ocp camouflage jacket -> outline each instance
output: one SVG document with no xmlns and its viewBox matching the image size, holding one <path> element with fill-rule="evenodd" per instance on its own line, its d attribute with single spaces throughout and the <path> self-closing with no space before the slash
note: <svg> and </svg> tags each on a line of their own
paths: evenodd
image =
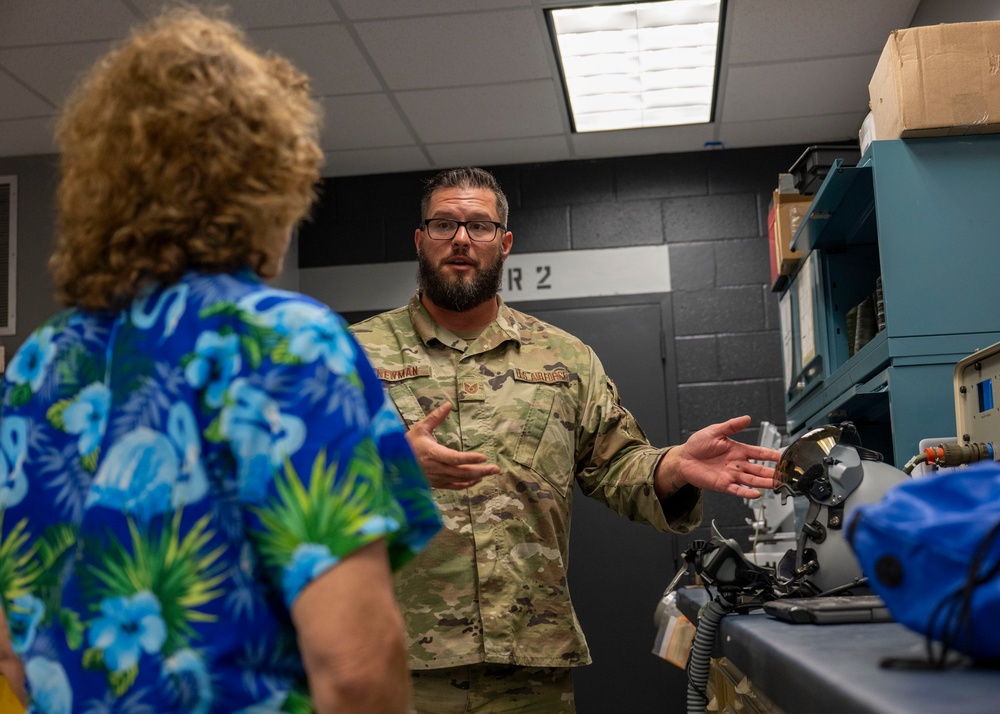
<svg viewBox="0 0 1000 714">
<path fill-rule="evenodd" d="M 415 295 L 408 305 L 352 326 L 408 427 L 445 402 L 454 408 L 435 433 L 439 443 L 457 450 L 482 452 L 501 472 L 465 490 L 433 490 L 445 526 L 423 553 L 397 575 L 397 595 L 409 629 L 411 669 L 437 668 L 482 662 L 537 666 L 572 666 L 590 663 L 590 653 L 570 600 L 567 582 L 567 558 L 574 479 L 584 492 L 628 518 L 684 534 L 701 522 L 701 492 L 688 486 L 661 504 L 653 491 L 653 470 L 666 449 L 652 448 L 633 416 L 620 403 L 617 391 L 592 349 L 568 333 L 500 303 L 498 317 L 470 344 L 436 324 Z"/>
</svg>

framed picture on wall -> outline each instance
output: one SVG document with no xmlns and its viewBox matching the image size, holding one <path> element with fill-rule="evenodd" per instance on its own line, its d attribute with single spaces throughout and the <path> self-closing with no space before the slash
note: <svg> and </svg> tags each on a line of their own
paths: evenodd
<svg viewBox="0 0 1000 714">
<path fill-rule="evenodd" d="M 0 335 L 13 335 L 15 331 L 16 299 L 16 239 L 17 217 L 17 176 L 0 176 Z"/>
</svg>

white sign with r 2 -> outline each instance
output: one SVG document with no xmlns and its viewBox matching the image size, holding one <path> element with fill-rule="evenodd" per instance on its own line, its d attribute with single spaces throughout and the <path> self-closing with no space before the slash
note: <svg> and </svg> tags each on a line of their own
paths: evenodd
<svg viewBox="0 0 1000 714">
<path fill-rule="evenodd" d="M 519 254 L 512 253 L 506 260 L 501 293 L 506 301 L 550 300 L 572 298 L 670 292 L 669 245 Z M 401 262 L 300 269 L 300 291 L 324 302 L 338 312 L 355 312 L 390 309 L 406 304 L 416 288 L 416 262 Z"/>
</svg>

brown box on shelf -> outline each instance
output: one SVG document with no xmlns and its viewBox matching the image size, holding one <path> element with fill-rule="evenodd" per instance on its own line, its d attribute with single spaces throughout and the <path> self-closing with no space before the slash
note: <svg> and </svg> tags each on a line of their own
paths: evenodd
<svg viewBox="0 0 1000 714">
<path fill-rule="evenodd" d="M 804 255 L 802 251 L 791 251 L 790 243 L 801 222 L 809 211 L 813 196 L 793 193 L 781 193 L 775 190 L 769 212 L 768 225 L 770 246 L 772 290 L 776 292 L 784 289 L 789 277 L 794 271 Z"/>
<path fill-rule="evenodd" d="M 997 63 L 1000 52 L 1000 20 L 916 27 L 893 31 L 887 41 L 869 85 L 870 106 L 874 119 L 874 134 L 879 139 L 907 138 L 988 133 L 1000 132 L 1000 74 Z"/>
</svg>

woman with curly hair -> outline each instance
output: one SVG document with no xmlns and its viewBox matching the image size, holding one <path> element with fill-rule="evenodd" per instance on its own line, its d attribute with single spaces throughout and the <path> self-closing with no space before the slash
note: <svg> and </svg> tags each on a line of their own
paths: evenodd
<svg viewBox="0 0 1000 714">
<path fill-rule="evenodd" d="M 402 425 L 362 352 L 339 316 L 307 296 L 268 287 L 263 281 L 278 274 L 294 227 L 310 207 L 319 175 L 318 116 L 305 76 L 284 59 L 258 54 L 233 25 L 189 9 L 167 14 L 136 30 L 91 69 L 68 99 L 56 133 L 61 155 L 57 244 L 50 264 L 63 310 L 34 331 L 10 363 L 4 376 L 0 426 L 0 587 L 11 643 L 21 660 L 31 711 L 53 713 L 106 710 L 177 712 L 407 711 L 409 690 L 401 617 L 392 596 L 391 572 L 420 551 L 441 525 L 426 483 L 406 442 Z"/>
</svg>

